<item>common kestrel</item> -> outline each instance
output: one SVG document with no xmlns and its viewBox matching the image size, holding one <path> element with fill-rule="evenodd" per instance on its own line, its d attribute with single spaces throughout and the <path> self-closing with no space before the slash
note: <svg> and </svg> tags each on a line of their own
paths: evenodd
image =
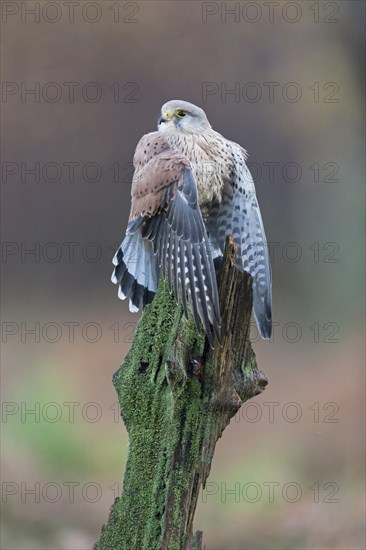
<svg viewBox="0 0 366 550">
<path fill-rule="evenodd" d="M 130 311 L 135 311 L 151 302 L 157 290 L 160 272 L 168 278 L 170 291 L 174 293 L 177 304 L 180 296 L 186 318 L 188 318 L 187 297 L 197 328 L 202 324 L 213 348 L 213 330 L 220 342 L 220 312 L 216 279 L 213 259 L 222 256 L 227 235 L 232 235 L 238 247 L 237 268 L 249 272 L 253 279 L 253 309 L 259 331 L 263 338 L 270 339 L 272 328 L 272 310 L 271 272 L 265 234 L 252 177 L 246 164 L 247 154 L 242 147 L 213 130 L 204 111 L 191 103 L 175 99 L 163 105 L 157 131 L 144 135 L 137 145 L 134 157 L 134 173 L 132 187 L 132 203 L 126 235 L 113 260 L 115 267 L 111 280 L 119 286 L 118 296 L 123 299 L 129 296 Z"/>
</svg>

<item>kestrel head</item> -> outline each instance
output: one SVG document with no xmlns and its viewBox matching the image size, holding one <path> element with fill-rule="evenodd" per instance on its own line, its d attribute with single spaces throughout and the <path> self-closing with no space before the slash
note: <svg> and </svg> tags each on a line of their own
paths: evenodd
<svg viewBox="0 0 366 550">
<path fill-rule="evenodd" d="M 158 122 L 158 130 L 164 132 L 176 131 L 186 133 L 196 133 L 211 128 L 205 113 L 202 109 L 188 102 L 180 100 L 171 100 L 163 105 L 161 111 L 161 115 Z"/>
</svg>

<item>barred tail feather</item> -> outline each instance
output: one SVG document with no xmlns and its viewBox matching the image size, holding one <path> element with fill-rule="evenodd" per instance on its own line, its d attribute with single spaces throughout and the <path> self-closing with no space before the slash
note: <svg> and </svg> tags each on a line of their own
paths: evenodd
<svg viewBox="0 0 366 550">
<path fill-rule="evenodd" d="M 118 249 L 113 259 L 113 263 L 115 267 L 111 278 L 112 282 L 119 285 L 118 293 L 119 299 L 125 299 L 129 295 L 129 308 L 131 312 L 137 312 L 142 304 L 143 308 L 152 301 L 157 290 L 159 275 L 159 269 L 157 259 L 153 252 L 152 246 L 150 242 L 143 239 L 140 230 L 132 232 L 128 231 L 122 243 Z"/>
</svg>

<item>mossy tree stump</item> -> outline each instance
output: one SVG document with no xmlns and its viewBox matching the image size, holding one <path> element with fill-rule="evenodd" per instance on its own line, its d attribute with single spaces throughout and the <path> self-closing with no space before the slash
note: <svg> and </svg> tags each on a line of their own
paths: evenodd
<svg viewBox="0 0 366 550">
<path fill-rule="evenodd" d="M 193 537 L 193 520 L 200 488 L 204 487 L 209 474 L 216 444 L 226 426 L 245 401 L 262 392 L 268 382 L 265 375 L 258 370 L 249 338 L 250 319 L 252 306 L 252 279 L 245 273 L 238 273 L 235 267 L 236 245 L 228 238 L 223 262 L 218 275 L 222 325 L 222 347 L 210 348 L 205 337 L 197 332 L 192 318 L 186 322 L 181 308 L 176 305 L 169 291 L 166 281 L 162 280 L 153 303 L 147 307 L 139 323 L 131 349 L 113 379 L 120 405 L 122 418 L 128 430 L 130 443 L 122 493 L 114 502 L 107 523 L 102 529 L 100 538 L 93 550 L 198 550 L 202 548 L 202 533 L 198 532 Z"/>
</svg>

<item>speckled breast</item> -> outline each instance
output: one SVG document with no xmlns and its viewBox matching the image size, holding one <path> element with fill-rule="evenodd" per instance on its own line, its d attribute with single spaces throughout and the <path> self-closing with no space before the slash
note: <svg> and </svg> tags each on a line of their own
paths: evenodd
<svg viewBox="0 0 366 550">
<path fill-rule="evenodd" d="M 164 136 L 172 149 L 187 156 L 191 163 L 193 173 L 197 183 L 199 203 L 204 215 L 207 208 L 214 202 L 221 202 L 221 194 L 224 183 L 229 180 L 232 167 L 231 155 L 223 154 L 221 145 L 216 139 L 212 141 L 202 136 L 193 136 L 186 134 L 177 133 Z"/>
</svg>

